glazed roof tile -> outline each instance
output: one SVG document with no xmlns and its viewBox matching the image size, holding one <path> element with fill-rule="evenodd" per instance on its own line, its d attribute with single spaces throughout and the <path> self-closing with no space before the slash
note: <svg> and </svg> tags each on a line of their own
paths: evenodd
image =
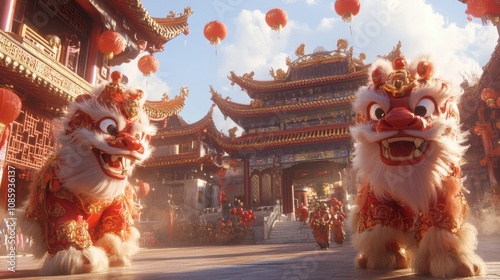
<svg viewBox="0 0 500 280">
<path fill-rule="evenodd" d="M 242 117 L 265 116 L 275 115 L 278 113 L 285 113 L 306 110 L 311 110 L 328 107 L 339 105 L 350 104 L 354 99 L 353 95 L 347 97 L 335 98 L 320 100 L 313 100 L 313 101 L 290 104 L 262 107 L 264 106 L 259 106 L 243 104 L 233 102 L 227 98 L 223 98 L 220 94 L 211 89 L 213 102 L 217 105 L 223 114 L 233 117 Z"/>
<path fill-rule="evenodd" d="M 188 27 L 187 19 L 192 15 L 192 10 L 188 7 L 185 8 L 183 13 L 176 14 L 171 11 L 165 18 L 151 17 L 142 4 L 140 0 L 110 0 L 109 2 L 121 12 L 125 18 L 132 21 L 132 24 L 137 28 L 136 33 L 146 38 L 147 41 L 159 47 L 184 32 Z"/>
<path fill-rule="evenodd" d="M 232 70 L 229 74 L 232 74 L 228 77 L 234 84 L 238 84 L 242 89 L 246 91 L 251 98 L 254 98 L 256 92 L 268 92 L 272 93 L 278 91 L 315 86 L 348 81 L 366 77 L 368 71 L 364 70 L 342 75 L 319 77 L 302 80 L 283 81 L 279 80 L 267 81 L 259 81 L 244 75 L 240 76 L 236 75 Z"/>
<path fill-rule="evenodd" d="M 298 129 L 269 132 L 247 134 L 236 138 L 222 137 L 219 135 L 208 135 L 224 149 L 228 151 L 232 151 L 259 150 L 281 148 L 290 146 L 309 145 L 317 143 L 328 143 L 333 141 L 337 141 L 350 139 L 349 127 L 353 125 L 353 123 L 340 123 L 342 124 L 337 124 L 309 127 Z"/>
</svg>

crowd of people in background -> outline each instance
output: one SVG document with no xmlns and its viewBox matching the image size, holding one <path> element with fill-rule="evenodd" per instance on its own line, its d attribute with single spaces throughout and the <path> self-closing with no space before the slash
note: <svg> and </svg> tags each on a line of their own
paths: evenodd
<svg viewBox="0 0 500 280">
<path fill-rule="evenodd" d="M 343 203 L 333 196 L 329 203 L 323 202 L 313 202 L 310 209 L 304 205 L 297 208 L 296 217 L 306 225 L 308 220 L 309 225 L 313 232 L 314 237 L 321 250 L 322 249 L 329 249 L 332 235 L 335 242 L 339 244 L 343 243 L 346 237 L 346 233 L 344 229 L 344 221 L 346 217 Z"/>
</svg>

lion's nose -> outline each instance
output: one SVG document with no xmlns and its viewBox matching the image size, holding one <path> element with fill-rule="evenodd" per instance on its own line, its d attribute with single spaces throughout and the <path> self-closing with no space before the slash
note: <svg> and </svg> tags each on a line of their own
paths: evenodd
<svg viewBox="0 0 500 280">
<path fill-rule="evenodd" d="M 121 132 L 116 135 L 116 139 L 109 144 L 112 146 L 118 148 L 122 148 L 126 149 L 130 151 L 135 151 L 140 153 L 144 153 L 144 148 L 140 140 L 130 134 L 126 132 Z"/>
<path fill-rule="evenodd" d="M 411 111 L 404 107 L 396 107 L 391 110 L 384 118 L 380 120 L 377 126 L 377 131 L 382 132 L 382 131 L 399 130 L 411 129 L 414 130 L 422 130 L 425 126 L 425 125 L 420 118 L 414 115 Z"/>
</svg>

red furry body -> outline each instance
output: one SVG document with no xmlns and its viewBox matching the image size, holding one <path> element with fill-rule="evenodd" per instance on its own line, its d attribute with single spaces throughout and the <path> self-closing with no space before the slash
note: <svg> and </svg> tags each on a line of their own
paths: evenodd
<svg viewBox="0 0 500 280">
<path fill-rule="evenodd" d="M 433 77 L 433 65 L 425 60 L 417 61 L 418 65 L 408 66 L 404 58 L 400 57 L 393 62 L 379 60 L 371 66 L 371 84 L 358 90 L 353 107 L 358 116 L 358 122 L 351 130 L 355 143 L 354 164 L 364 179 L 359 188 L 351 226 L 355 232 L 354 245 L 359 251 L 356 262 L 359 267 L 373 269 L 395 269 L 411 267 L 418 273 L 436 277 L 473 276 L 483 273 L 484 263 L 474 252 L 477 241 L 475 228 L 466 222 L 469 207 L 464 197 L 460 167 L 465 150 L 466 134 L 460 130 L 457 105 L 461 90 L 452 88 L 444 82 Z"/>
</svg>

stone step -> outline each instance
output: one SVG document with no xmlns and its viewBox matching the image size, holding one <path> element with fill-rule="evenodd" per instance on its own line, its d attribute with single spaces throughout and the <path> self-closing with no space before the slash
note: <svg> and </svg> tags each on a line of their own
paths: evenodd
<svg viewBox="0 0 500 280">
<path fill-rule="evenodd" d="M 305 224 L 299 221 L 277 221 L 274 225 L 270 232 L 269 239 L 263 241 L 264 244 L 273 244 L 294 243 L 298 243 L 315 242 L 312 231 L 307 223 Z"/>
</svg>

